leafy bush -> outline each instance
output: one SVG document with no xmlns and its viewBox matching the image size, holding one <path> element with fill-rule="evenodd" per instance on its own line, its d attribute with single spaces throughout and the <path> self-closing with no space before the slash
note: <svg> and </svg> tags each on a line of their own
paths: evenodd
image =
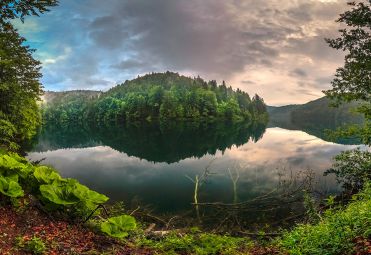
<svg viewBox="0 0 371 255">
<path fill-rule="evenodd" d="M 127 215 L 120 215 L 122 216 L 112 217 L 108 219 L 108 220 L 100 224 L 101 231 L 112 237 L 121 238 L 127 237 L 129 234 L 128 232 L 136 229 L 137 225 L 136 226 L 136 221 L 134 217 Z"/>
<path fill-rule="evenodd" d="M 343 210 L 330 210 L 326 211 L 324 216 L 318 225 L 299 225 L 289 232 L 285 232 L 283 237 L 278 241 L 279 245 L 288 250 L 289 253 L 295 255 L 324 255 L 351 254 L 354 248 L 353 240 L 357 237 L 369 238 L 371 235 L 371 184 L 368 183 L 363 192 L 359 193 L 349 205 Z"/>
<path fill-rule="evenodd" d="M 367 151 L 361 151 L 358 147 L 357 149 L 345 151 L 335 157 L 335 162 L 332 167 L 332 168 L 326 171 L 325 175 L 331 174 L 335 174 L 338 181 L 343 184 L 344 188 L 351 190 L 358 190 L 362 189 L 365 180 L 367 181 L 371 180 L 371 152 Z"/>
</svg>

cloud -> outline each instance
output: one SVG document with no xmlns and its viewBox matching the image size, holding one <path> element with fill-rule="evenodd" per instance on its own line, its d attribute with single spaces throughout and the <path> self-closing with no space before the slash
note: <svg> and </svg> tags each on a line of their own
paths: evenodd
<svg viewBox="0 0 371 255">
<path fill-rule="evenodd" d="M 293 76 L 306 77 L 307 77 L 307 74 L 305 70 L 299 68 L 295 68 L 295 69 L 291 71 L 291 73 Z"/>
<path fill-rule="evenodd" d="M 34 28 L 25 34 L 31 39 L 30 44 L 38 49 L 36 57 L 44 59 L 44 83 L 46 88 L 91 88 L 101 81 L 100 87 L 106 89 L 115 84 L 148 72 L 170 70 L 191 75 L 200 75 L 207 79 L 226 80 L 230 85 L 244 89 L 251 93 L 257 92 L 252 90 L 259 86 L 258 92 L 270 103 L 274 104 L 304 102 L 320 94 L 318 88 L 325 88 L 335 70 L 343 62 L 343 55 L 329 48 L 324 41 L 324 37 L 335 37 L 339 26 L 334 21 L 346 7 L 345 1 L 291 0 L 284 1 L 272 0 L 262 1 L 210 0 L 135 0 L 113 0 L 108 4 L 104 1 L 94 0 L 73 1 L 61 0 L 59 6 L 40 18 L 31 18 L 26 21 Z M 309 79 L 308 83 L 319 84 L 311 87 L 312 92 L 298 95 L 302 79 Z M 270 93 L 276 89 L 289 93 Z M 66 48 L 71 50 L 66 58 L 64 52 Z M 270 74 L 266 77 L 261 77 L 260 73 Z M 23 24 L 17 24 L 21 29 Z M 59 78 L 54 78 L 57 73 Z"/>
</svg>

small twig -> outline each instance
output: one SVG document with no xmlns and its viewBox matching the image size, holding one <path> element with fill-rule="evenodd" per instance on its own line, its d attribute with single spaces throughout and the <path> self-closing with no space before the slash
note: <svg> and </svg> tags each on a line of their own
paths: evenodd
<svg viewBox="0 0 371 255">
<path fill-rule="evenodd" d="M 107 210 L 104 205 L 101 204 L 97 206 L 89 215 L 83 222 L 84 225 L 92 216 L 98 209 L 102 207 L 107 217 L 109 216 L 109 214 Z"/>
<path fill-rule="evenodd" d="M 34 165 L 38 165 L 39 164 L 47 158 L 45 157 L 39 160 L 32 161 L 30 162 Z"/>
<path fill-rule="evenodd" d="M 173 217 L 169 219 L 169 220 L 166 225 L 166 229 L 168 229 L 171 221 L 176 218 L 178 218 L 177 214 L 176 216 Z"/>
<path fill-rule="evenodd" d="M 132 215 L 141 208 L 140 207 L 140 206 L 139 206 L 128 215 Z"/>
<path fill-rule="evenodd" d="M 155 228 L 156 224 L 154 223 L 150 224 L 144 231 L 144 233 L 149 233 L 150 232 Z"/>
</svg>

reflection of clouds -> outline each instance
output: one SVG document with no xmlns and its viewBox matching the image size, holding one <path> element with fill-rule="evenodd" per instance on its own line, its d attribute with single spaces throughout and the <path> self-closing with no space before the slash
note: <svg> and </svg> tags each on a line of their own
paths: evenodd
<svg viewBox="0 0 371 255">
<path fill-rule="evenodd" d="M 76 178 L 83 183 L 96 190 L 106 194 L 114 200 L 122 200 L 129 201 L 137 195 L 143 202 L 156 205 L 164 211 L 175 211 L 189 207 L 192 200 L 193 184 L 184 175 L 193 177 L 197 174 L 201 175 L 208 164 L 216 158 L 211 166 L 211 170 L 214 174 L 210 176 L 209 180 L 202 188 L 203 193 L 202 198 L 208 201 L 227 201 L 232 198 L 232 184 L 227 171 L 229 167 L 235 166 L 240 175 L 238 190 L 240 199 L 247 199 L 273 189 L 283 175 L 287 177 L 292 174 L 296 175 L 302 170 L 311 169 L 315 172 L 320 183 L 336 189 L 335 180 L 322 177 L 323 171 L 332 165 L 332 157 L 344 150 L 353 148 L 357 146 L 342 145 L 326 142 L 320 139 L 300 131 L 285 130 L 280 128 L 269 128 L 262 139 L 256 143 L 250 142 L 238 147 L 233 146 L 223 152 L 219 151 L 214 155 L 208 154 L 199 159 L 192 157 L 172 164 L 151 162 L 124 154 L 105 146 L 100 146 L 88 148 L 64 149 L 39 153 L 30 153 L 29 158 L 36 160 L 46 157 L 44 164 L 49 164 L 60 170 L 63 176 Z"/>
<path fill-rule="evenodd" d="M 273 163 L 284 160 L 285 161 L 293 161 L 294 158 L 301 158 L 303 163 L 310 165 L 312 165 L 315 169 L 319 162 L 331 162 L 331 158 L 335 155 L 346 149 L 352 149 L 358 146 L 341 145 L 327 142 L 301 131 L 295 131 L 278 128 L 269 128 L 263 138 L 257 144 L 248 143 L 239 148 L 231 147 L 233 148 L 225 153 L 229 156 L 228 157 L 247 162 L 258 164 L 261 162 L 266 161 Z"/>
</svg>

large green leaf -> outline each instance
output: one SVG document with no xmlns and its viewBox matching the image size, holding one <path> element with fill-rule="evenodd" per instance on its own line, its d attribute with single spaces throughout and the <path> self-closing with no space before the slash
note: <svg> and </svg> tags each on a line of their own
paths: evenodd
<svg viewBox="0 0 371 255">
<path fill-rule="evenodd" d="M 80 202 L 80 199 L 74 194 L 74 190 L 68 181 L 56 181 L 51 184 L 41 185 L 40 188 L 39 187 L 42 196 L 52 202 L 59 205 L 71 205 Z"/>
<path fill-rule="evenodd" d="M 25 179 L 32 173 L 33 169 L 32 165 L 26 162 L 20 157 L 16 154 L 11 154 L 13 155 L 6 155 L 0 156 L 0 173 L 4 175 L 10 175 L 16 172 L 21 178 Z"/>
<path fill-rule="evenodd" d="M 88 209 L 94 209 L 93 207 L 97 204 L 101 204 L 107 201 L 108 197 L 91 190 L 77 181 L 73 179 L 64 179 L 60 178 L 55 180 L 50 184 L 40 186 L 40 191 L 42 196 L 54 203 L 62 205 L 68 205 L 75 204 L 80 202 L 87 205 Z"/>
<path fill-rule="evenodd" d="M 36 167 L 34 172 L 34 176 L 40 184 L 50 184 L 56 181 L 62 180 L 62 177 L 52 168 L 45 166 L 39 166 L 37 167 Z"/>
<path fill-rule="evenodd" d="M 83 201 L 89 202 L 95 204 L 102 204 L 108 201 L 109 198 L 104 195 L 89 189 L 89 188 L 77 182 L 75 183 L 74 184 L 74 194 L 78 197 Z"/>
<path fill-rule="evenodd" d="M 0 175 L 0 192 L 6 196 L 14 198 L 23 196 L 24 194 L 22 187 L 18 184 L 18 177 L 17 175 L 13 175 L 8 177 L 4 177 Z"/>
<path fill-rule="evenodd" d="M 128 231 L 131 231 L 136 229 L 136 222 L 134 217 L 127 215 L 123 215 L 121 216 L 109 218 L 106 222 L 101 223 L 101 231 L 109 235 L 110 236 L 118 238 L 123 238 L 128 236 L 129 235 Z"/>
</svg>

